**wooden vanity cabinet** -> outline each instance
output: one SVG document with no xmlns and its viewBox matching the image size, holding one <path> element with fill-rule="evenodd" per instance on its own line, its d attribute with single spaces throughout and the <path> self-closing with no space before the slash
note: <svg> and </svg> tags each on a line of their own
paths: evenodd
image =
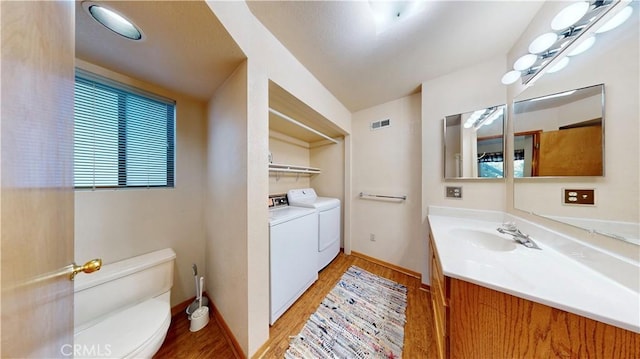
<svg viewBox="0 0 640 359">
<path fill-rule="evenodd" d="M 440 359 L 449 357 L 449 338 L 447 329 L 448 325 L 448 298 L 449 278 L 444 276 L 442 270 L 433 240 L 430 235 L 430 254 L 431 252 L 430 264 L 431 302 L 434 316 L 435 330 L 435 334 L 438 350 L 438 355 Z"/>
<path fill-rule="evenodd" d="M 640 358 L 640 334 L 518 297 L 461 280 L 444 276 L 436 248 L 430 236 L 431 296 L 439 358 Z M 593 295 L 599 295 L 596 288 Z"/>
</svg>

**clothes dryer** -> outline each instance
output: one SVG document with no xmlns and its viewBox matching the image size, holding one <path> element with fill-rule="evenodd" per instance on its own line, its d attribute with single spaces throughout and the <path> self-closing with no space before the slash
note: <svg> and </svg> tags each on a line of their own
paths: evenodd
<svg viewBox="0 0 640 359">
<path fill-rule="evenodd" d="M 340 249 L 341 235 L 341 217 L 340 200 L 336 198 L 324 197 L 318 197 L 313 188 L 288 190 L 287 196 L 290 206 L 314 208 L 318 211 L 318 265 L 317 269 L 320 270 L 330 263 L 337 255 Z"/>
</svg>

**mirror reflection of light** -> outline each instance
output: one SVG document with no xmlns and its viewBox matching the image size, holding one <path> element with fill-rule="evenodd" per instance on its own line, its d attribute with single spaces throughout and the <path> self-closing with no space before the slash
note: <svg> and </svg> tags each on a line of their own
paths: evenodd
<svg viewBox="0 0 640 359">
<path fill-rule="evenodd" d="M 605 24 L 595 31 L 597 34 L 606 32 L 611 30 L 617 27 L 623 23 L 632 15 L 633 9 L 631 6 L 627 6 L 614 16 Z"/>
<path fill-rule="evenodd" d="M 579 45 L 570 53 L 566 56 L 575 56 L 580 54 L 592 47 L 596 40 L 595 36 L 592 36 L 585 40 Z"/>
<path fill-rule="evenodd" d="M 549 95 L 531 99 L 531 101 L 539 101 L 553 98 L 567 96 L 571 95 L 577 91 L 575 90 L 572 90 L 564 92 L 550 95 Z"/>
<path fill-rule="evenodd" d="M 465 121 L 464 128 L 469 128 L 473 127 L 476 122 L 486 111 L 486 109 L 481 109 L 483 110 L 477 110 L 471 114 L 469 118 Z"/>
<path fill-rule="evenodd" d="M 568 64 L 570 60 L 569 61 L 569 57 L 565 57 L 558 61 L 556 65 L 555 65 L 546 72 L 549 73 L 554 73 L 559 71 L 565 68 Z"/>
<path fill-rule="evenodd" d="M 487 126 L 492 124 L 497 118 L 501 116 L 502 109 L 498 109 L 500 110 L 495 110 L 483 123 L 484 126 Z"/>
</svg>

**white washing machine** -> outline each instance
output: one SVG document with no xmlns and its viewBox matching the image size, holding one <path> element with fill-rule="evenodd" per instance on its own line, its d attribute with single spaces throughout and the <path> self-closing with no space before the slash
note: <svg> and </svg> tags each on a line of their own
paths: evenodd
<svg viewBox="0 0 640 359">
<path fill-rule="evenodd" d="M 271 325 L 318 279 L 318 272 L 316 266 L 318 253 L 316 249 L 318 240 L 318 217 L 315 209 L 288 206 L 286 194 L 269 197 L 270 256 L 270 321 Z"/>
<path fill-rule="evenodd" d="M 300 189 L 289 190 L 287 194 L 290 206 L 310 208 L 315 208 L 318 212 L 318 241 L 317 245 L 318 257 L 318 271 L 328 265 L 338 254 L 340 249 L 341 233 L 341 219 L 340 200 L 336 198 L 322 197 L 318 197 L 313 187 L 312 188 Z"/>
</svg>

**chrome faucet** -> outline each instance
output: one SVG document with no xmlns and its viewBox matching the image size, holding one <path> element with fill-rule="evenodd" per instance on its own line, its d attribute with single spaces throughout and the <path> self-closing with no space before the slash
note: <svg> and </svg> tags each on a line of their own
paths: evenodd
<svg viewBox="0 0 640 359">
<path fill-rule="evenodd" d="M 498 233 L 507 234 L 513 236 L 514 241 L 523 245 L 528 248 L 538 249 L 541 250 L 541 248 L 531 239 L 529 235 L 524 234 L 516 227 L 515 223 L 507 222 L 508 223 L 503 223 L 502 227 L 497 228 Z"/>
</svg>

